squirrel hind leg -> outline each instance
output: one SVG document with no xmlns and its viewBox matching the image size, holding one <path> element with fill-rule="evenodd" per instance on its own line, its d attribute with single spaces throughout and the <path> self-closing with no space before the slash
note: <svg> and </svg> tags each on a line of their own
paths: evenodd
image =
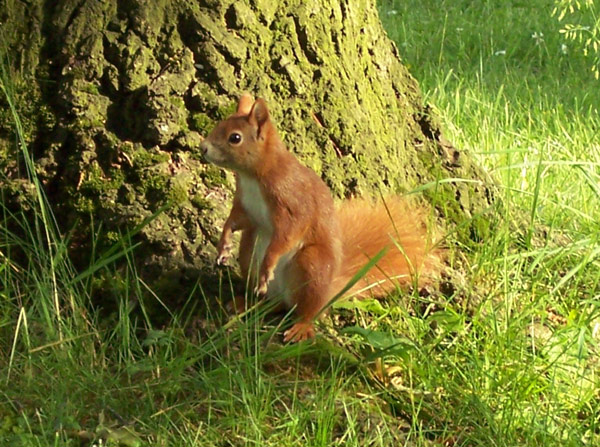
<svg viewBox="0 0 600 447">
<path fill-rule="evenodd" d="M 331 289 L 332 281 L 338 270 L 339 256 L 332 248 L 324 245 L 312 245 L 303 248 L 297 253 L 292 264 L 287 272 L 288 286 L 291 290 L 291 304 L 296 306 L 296 313 L 299 321 L 284 333 L 284 341 L 290 341 L 295 342 L 314 337 L 314 329 L 313 320 L 327 303 L 331 295 Z"/>
</svg>

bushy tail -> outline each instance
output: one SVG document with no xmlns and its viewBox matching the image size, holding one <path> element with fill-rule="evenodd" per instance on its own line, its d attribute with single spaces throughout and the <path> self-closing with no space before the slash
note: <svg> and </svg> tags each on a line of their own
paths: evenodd
<svg viewBox="0 0 600 447">
<path fill-rule="evenodd" d="M 400 286 L 414 285 L 421 287 L 430 281 L 441 272 L 443 252 L 435 242 L 435 236 L 426 224 L 428 213 L 424 208 L 414 205 L 409 201 L 396 196 L 374 204 L 364 199 L 353 199 L 344 201 L 338 208 L 338 217 L 341 227 L 343 250 L 343 260 L 340 272 L 333 285 L 337 293 L 366 263 L 383 249 L 387 248 L 385 256 L 348 292 L 348 296 L 368 297 L 385 295 Z"/>
</svg>

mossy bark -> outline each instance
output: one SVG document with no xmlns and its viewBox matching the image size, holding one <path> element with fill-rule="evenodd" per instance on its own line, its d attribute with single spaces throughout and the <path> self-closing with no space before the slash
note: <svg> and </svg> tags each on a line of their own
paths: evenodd
<svg viewBox="0 0 600 447">
<path fill-rule="evenodd" d="M 405 192 L 436 181 L 442 182 L 425 193 L 448 222 L 471 222 L 462 238 L 476 238 L 483 229 L 483 219 L 473 219 L 491 203 L 491 191 L 483 171 L 443 139 L 438 125 L 424 105 L 417 84 L 402 64 L 397 49 L 383 31 L 373 0 L 322 0 L 317 2 L 249 0 L 161 1 L 124 0 L 30 1 L 4 0 L 3 28 L 11 30 L 7 45 L 18 99 L 41 178 L 65 232 L 77 222 L 100 223 L 108 238 L 143 221 L 167 203 L 169 208 L 140 232 L 142 246 L 136 255 L 142 273 L 152 278 L 189 277 L 212 270 L 218 232 L 231 201 L 232 178 L 215 167 L 199 164 L 196 151 L 204 133 L 233 110 L 236 98 L 245 90 L 266 98 L 285 143 L 304 163 L 320 173 L 336 196 Z M 0 116 L 1 162 L 15 182 L 21 181 L 14 159 L 7 115 Z M 85 224 L 75 228 L 75 242 L 89 240 Z M 4 184 L 12 193 L 20 187 Z M 459 178 L 468 182 L 444 181 Z"/>
</svg>

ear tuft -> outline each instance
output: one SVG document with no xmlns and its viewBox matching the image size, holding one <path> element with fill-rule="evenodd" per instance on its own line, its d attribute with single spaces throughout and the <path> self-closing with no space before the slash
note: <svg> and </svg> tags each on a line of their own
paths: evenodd
<svg viewBox="0 0 600 447">
<path fill-rule="evenodd" d="M 252 107 L 249 114 L 249 122 L 254 125 L 259 129 L 259 134 L 264 125 L 269 119 L 269 112 L 265 100 L 261 98 L 258 98 Z"/>
<path fill-rule="evenodd" d="M 254 100 L 251 94 L 245 92 L 240 98 L 238 104 L 236 115 L 248 115 L 250 112 L 254 103 Z"/>
</svg>

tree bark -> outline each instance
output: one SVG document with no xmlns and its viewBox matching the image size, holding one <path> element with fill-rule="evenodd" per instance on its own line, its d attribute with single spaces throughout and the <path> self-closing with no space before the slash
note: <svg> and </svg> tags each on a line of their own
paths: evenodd
<svg viewBox="0 0 600 447">
<path fill-rule="evenodd" d="M 111 240 L 168 204 L 168 209 L 149 223 L 137 237 L 144 243 L 136 255 L 143 275 L 155 279 L 192 277 L 212 269 L 219 230 L 231 201 L 233 179 L 217 168 L 199 163 L 195 155 L 203 135 L 233 110 L 238 96 L 245 90 L 266 99 L 285 143 L 304 163 L 319 173 L 337 197 L 409 191 L 436 181 L 438 185 L 423 191 L 449 225 L 473 218 L 458 236 L 466 242 L 483 235 L 486 220 L 477 217 L 492 201 L 492 192 L 483 171 L 442 138 L 440 128 L 423 102 L 418 86 L 401 62 L 397 49 L 382 29 L 373 0 L 270 1 L 266 0 L 145 1 L 139 0 L 20 1 L 7 0 L 2 15 L 16 95 L 38 171 L 64 232 L 76 225 L 74 241 L 81 247 L 89 240 L 88 227 L 102 225 L 102 237 Z M 28 190 L 20 177 L 8 114 L 0 112 L 0 165 L 12 180 L 1 187 L 14 198 Z"/>
</svg>

